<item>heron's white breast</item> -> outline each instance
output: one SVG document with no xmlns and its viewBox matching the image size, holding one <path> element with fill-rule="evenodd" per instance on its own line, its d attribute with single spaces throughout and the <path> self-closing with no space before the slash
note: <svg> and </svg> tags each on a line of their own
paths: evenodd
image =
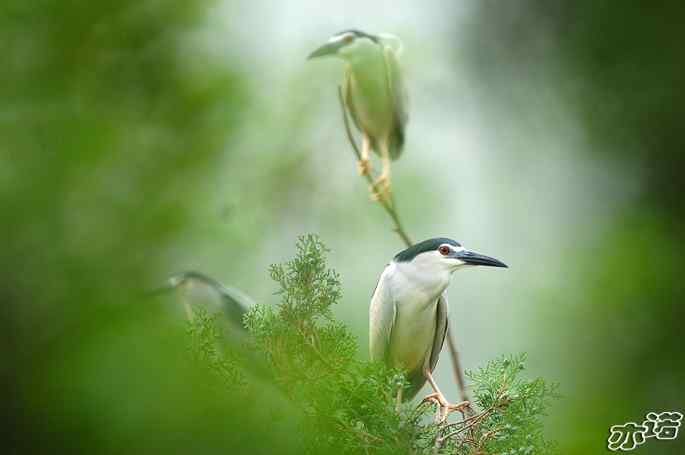
<svg viewBox="0 0 685 455">
<path fill-rule="evenodd" d="M 390 265 L 389 281 L 396 306 L 396 315 L 391 337 L 390 356 L 394 365 L 404 368 L 410 371 L 421 369 L 427 364 L 427 360 L 430 356 L 436 333 L 436 320 L 438 299 L 449 283 L 449 273 L 435 273 L 427 274 L 411 263 L 395 263 Z"/>
</svg>

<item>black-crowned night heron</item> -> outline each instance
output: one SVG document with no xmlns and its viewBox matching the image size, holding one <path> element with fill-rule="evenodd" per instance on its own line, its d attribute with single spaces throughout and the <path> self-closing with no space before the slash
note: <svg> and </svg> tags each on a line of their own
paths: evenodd
<svg viewBox="0 0 685 455">
<path fill-rule="evenodd" d="M 508 267 L 499 260 L 467 250 L 456 241 L 446 238 L 434 238 L 416 244 L 397 254 L 381 274 L 370 304 L 370 320 L 369 347 L 372 360 L 383 361 L 390 366 L 406 370 L 410 388 L 404 399 L 412 399 L 427 380 L 434 391 L 423 400 L 430 400 L 439 405 L 438 417 L 444 420 L 451 411 L 461 410 L 470 403 L 464 402 L 455 405 L 448 402 L 433 378 L 432 373 L 438 361 L 448 327 L 448 310 L 447 289 L 453 272 L 461 268 L 480 265 L 485 266 Z"/>
<path fill-rule="evenodd" d="M 356 30 L 350 30 L 334 34 L 328 42 L 309 55 L 309 59 L 324 56 L 337 56 L 347 62 L 343 88 L 343 98 L 346 108 L 362 135 L 361 159 L 359 163 L 359 172 L 363 175 L 370 173 L 369 150 L 373 150 L 380 156 L 382 163 L 382 172 L 373 187 L 381 184 L 387 196 L 390 186 L 390 160 L 400 156 L 404 142 L 406 125 L 408 120 L 407 107 L 407 97 L 398 60 L 402 47 L 400 40 L 396 37 L 384 34 L 372 35 Z"/>
<path fill-rule="evenodd" d="M 243 316 L 254 303 L 252 299 L 236 289 L 227 287 L 207 275 L 194 271 L 188 271 L 171 276 L 168 280 L 166 289 L 172 289 L 176 291 L 184 307 L 188 318 L 192 318 L 192 307 L 202 306 L 211 313 L 221 312 L 225 315 L 233 330 L 244 331 Z"/>
<path fill-rule="evenodd" d="M 270 369 L 262 357 L 246 347 L 244 342 L 249 334 L 243 323 L 243 317 L 255 303 L 250 297 L 237 289 L 225 286 L 216 280 L 202 273 L 194 271 L 188 271 L 171 276 L 167 281 L 167 285 L 157 290 L 154 294 L 173 292 L 185 309 L 188 320 L 193 320 L 193 308 L 202 307 L 211 315 L 221 315 L 216 320 L 226 343 L 216 340 L 216 348 L 219 352 L 228 353 L 227 349 L 237 355 L 231 359 L 240 362 L 245 367 L 245 371 L 249 371 L 248 379 L 252 378 L 271 379 L 272 374 Z"/>
</svg>

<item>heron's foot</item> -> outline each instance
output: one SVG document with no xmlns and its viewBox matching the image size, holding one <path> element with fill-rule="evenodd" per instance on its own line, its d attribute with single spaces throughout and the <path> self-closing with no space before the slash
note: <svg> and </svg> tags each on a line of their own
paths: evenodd
<svg viewBox="0 0 685 455">
<path fill-rule="evenodd" d="M 459 403 L 453 404 L 447 401 L 445 397 L 440 393 L 435 392 L 430 394 L 423 398 L 422 402 L 430 401 L 437 405 L 436 418 L 435 417 L 436 423 L 441 423 L 446 421 L 448 416 L 452 412 L 458 411 L 463 413 L 465 409 L 470 406 L 470 401 L 463 401 Z"/>
<path fill-rule="evenodd" d="M 369 159 L 365 158 L 362 158 L 358 160 L 357 165 L 357 169 L 360 176 L 365 176 L 370 174 L 372 168 L 371 167 L 371 163 Z"/>
<path fill-rule="evenodd" d="M 372 200 L 377 201 L 383 201 L 389 203 L 391 202 L 391 197 L 390 180 L 388 175 L 384 173 L 379 176 L 373 183 L 370 188 Z"/>
</svg>

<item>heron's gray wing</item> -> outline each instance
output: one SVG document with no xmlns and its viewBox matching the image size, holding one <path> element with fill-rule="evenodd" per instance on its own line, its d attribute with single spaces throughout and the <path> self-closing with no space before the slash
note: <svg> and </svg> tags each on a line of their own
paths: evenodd
<svg viewBox="0 0 685 455">
<path fill-rule="evenodd" d="M 434 339 L 429 362 L 430 370 L 433 371 L 438 361 L 440 352 L 441 352 L 448 328 L 448 309 L 447 290 L 439 297 L 436 313 L 436 326 L 435 337 Z"/>
<path fill-rule="evenodd" d="M 224 286 L 212 277 L 196 271 L 188 271 L 169 277 L 169 286 L 179 291 L 181 299 L 189 305 L 204 305 L 210 308 L 221 309 L 232 324 L 243 330 L 243 315 L 255 304 L 252 299 L 237 289 Z"/>
<path fill-rule="evenodd" d="M 386 69 L 388 87 L 393 105 L 393 124 L 390 139 L 390 146 L 389 150 L 391 158 L 395 159 L 400 156 L 404 144 L 406 123 L 408 122 L 408 98 L 402 75 L 401 69 L 397 57 L 395 49 L 388 45 L 383 45 L 383 49 Z"/>
<path fill-rule="evenodd" d="M 379 279 L 371 300 L 369 315 L 369 344 L 370 358 L 375 361 L 385 361 L 389 353 L 389 346 L 396 315 L 396 305 L 389 286 L 385 277 L 385 270 Z"/>
<path fill-rule="evenodd" d="M 226 314 L 233 324 L 234 324 L 244 330 L 243 317 L 254 304 L 254 301 L 236 288 L 222 286 L 218 290 L 221 294 L 222 300 L 224 304 L 223 309 Z"/>
</svg>

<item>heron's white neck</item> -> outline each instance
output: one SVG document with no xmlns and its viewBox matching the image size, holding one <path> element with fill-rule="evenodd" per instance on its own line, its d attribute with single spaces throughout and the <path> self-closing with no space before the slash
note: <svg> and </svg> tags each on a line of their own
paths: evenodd
<svg viewBox="0 0 685 455">
<path fill-rule="evenodd" d="M 401 281 L 412 287 L 418 292 L 425 295 L 430 298 L 436 298 L 442 294 L 450 283 L 451 272 L 448 268 L 436 267 L 431 263 L 427 264 L 421 263 L 425 260 L 420 255 L 410 262 L 402 262 L 394 263 L 398 277 Z"/>
</svg>

